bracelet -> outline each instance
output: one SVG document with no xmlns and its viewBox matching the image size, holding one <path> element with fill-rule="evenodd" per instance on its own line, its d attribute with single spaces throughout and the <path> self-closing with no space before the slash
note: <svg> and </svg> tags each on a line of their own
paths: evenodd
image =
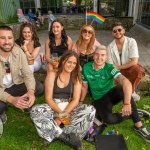
<svg viewBox="0 0 150 150">
<path fill-rule="evenodd" d="M 130 103 L 126 102 L 125 101 L 124 105 L 132 105 Z"/>
<path fill-rule="evenodd" d="M 83 103 L 85 101 L 80 100 L 78 101 Z"/>
</svg>

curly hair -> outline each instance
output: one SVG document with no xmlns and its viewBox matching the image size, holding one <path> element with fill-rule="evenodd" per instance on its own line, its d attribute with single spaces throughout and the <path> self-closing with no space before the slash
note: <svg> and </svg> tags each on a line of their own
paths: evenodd
<svg viewBox="0 0 150 150">
<path fill-rule="evenodd" d="M 112 29 L 117 26 L 122 26 L 120 27 L 124 28 L 124 25 L 120 22 L 116 22 L 112 24 Z"/>
<path fill-rule="evenodd" d="M 19 38 L 21 42 L 22 45 L 24 40 L 25 40 L 23 36 L 23 29 L 26 27 L 28 27 L 31 31 L 33 33 L 32 40 L 35 42 L 39 41 L 39 40 L 35 27 L 30 23 L 23 23 L 20 27 L 20 34 Z"/>
<path fill-rule="evenodd" d="M 59 77 L 62 72 L 64 67 L 64 65 L 70 57 L 74 56 L 76 58 L 77 62 L 76 66 L 72 72 L 71 75 L 72 73 L 73 81 L 74 83 L 78 81 L 81 82 L 81 78 L 80 65 L 78 54 L 75 52 L 70 50 L 68 51 L 67 51 L 61 56 L 58 67 L 58 75 Z"/>
<path fill-rule="evenodd" d="M 80 30 L 79 38 L 78 39 L 76 43 L 77 47 L 80 47 L 82 45 L 83 39 L 82 33 L 85 28 L 88 27 L 92 28 L 93 31 L 92 36 L 89 43 L 87 47 L 87 52 L 89 52 L 93 50 L 93 46 L 95 41 L 95 32 L 94 28 L 90 25 L 83 25 L 81 29 Z M 78 53 L 80 53 L 79 50 Z"/>
<path fill-rule="evenodd" d="M 49 44 L 50 47 L 55 48 L 56 47 L 55 36 L 52 30 L 53 26 L 54 23 L 57 22 L 63 27 L 65 26 L 63 24 L 60 20 L 56 19 L 52 22 L 49 34 L 50 43 Z M 61 44 L 64 45 L 68 50 L 68 43 L 67 45 L 68 38 L 64 28 L 63 29 L 61 33 Z"/>
</svg>

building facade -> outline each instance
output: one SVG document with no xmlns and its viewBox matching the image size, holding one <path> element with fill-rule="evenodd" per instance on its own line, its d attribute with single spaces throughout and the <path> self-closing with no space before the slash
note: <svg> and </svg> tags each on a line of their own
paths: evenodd
<svg viewBox="0 0 150 150">
<path fill-rule="evenodd" d="M 137 14 L 135 14 L 136 20 L 134 21 L 150 29 L 150 0 L 138 0 L 138 4 L 139 4 L 137 8 L 138 10 L 137 9 Z"/>
<path fill-rule="evenodd" d="M 133 24 L 137 23 L 147 28 L 150 28 L 150 0 L 20 0 L 20 5 L 26 15 L 28 13 L 28 9 L 31 8 L 32 8 L 33 12 L 35 12 L 37 8 L 41 8 L 44 14 L 47 14 L 48 10 L 54 11 L 52 12 L 55 14 L 85 14 L 86 10 L 91 11 L 97 12 L 106 17 L 133 17 Z"/>
<path fill-rule="evenodd" d="M 0 22 L 6 22 L 12 18 L 16 15 L 17 8 L 21 7 L 24 13 L 27 14 L 30 7 L 35 13 L 37 8 L 42 8 L 43 14 L 47 14 L 48 10 L 52 10 L 54 14 L 82 14 L 84 15 L 86 10 L 91 11 L 97 12 L 106 17 L 133 17 L 133 24 L 137 23 L 145 27 L 150 29 L 150 0 L 1 0 L 0 3 Z"/>
</svg>

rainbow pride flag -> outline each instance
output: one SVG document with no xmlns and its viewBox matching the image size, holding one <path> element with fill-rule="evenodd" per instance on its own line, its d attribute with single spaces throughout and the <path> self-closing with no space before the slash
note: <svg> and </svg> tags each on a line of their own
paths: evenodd
<svg viewBox="0 0 150 150">
<path fill-rule="evenodd" d="M 95 12 L 87 12 L 86 14 L 86 18 L 89 19 L 94 19 L 97 23 L 102 24 L 104 24 L 102 23 L 106 20 L 105 19 L 104 17 L 100 15 Z"/>
</svg>

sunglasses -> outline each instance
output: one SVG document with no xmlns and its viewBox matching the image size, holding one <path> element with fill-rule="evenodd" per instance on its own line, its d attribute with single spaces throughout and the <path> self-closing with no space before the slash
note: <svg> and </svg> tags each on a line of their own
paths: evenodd
<svg viewBox="0 0 150 150">
<path fill-rule="evenodd" d="M 83 29 L 82 32 L 85 33 L 93 34 L 93 31 L 91 30 Z"/>
<path fill-rule="evenodd" d="M 121 29 L 115 29 L 117 30 L 113 30 L 113 33 L 121 32 L 123 30 Z"/>
<path fill-rule="evenodd" d="M 10 64 L 7 60 L 7 62 L 4 62 L 4 66 L 5 66 L 6 73 L 10 73 Z"/>
</svg>

